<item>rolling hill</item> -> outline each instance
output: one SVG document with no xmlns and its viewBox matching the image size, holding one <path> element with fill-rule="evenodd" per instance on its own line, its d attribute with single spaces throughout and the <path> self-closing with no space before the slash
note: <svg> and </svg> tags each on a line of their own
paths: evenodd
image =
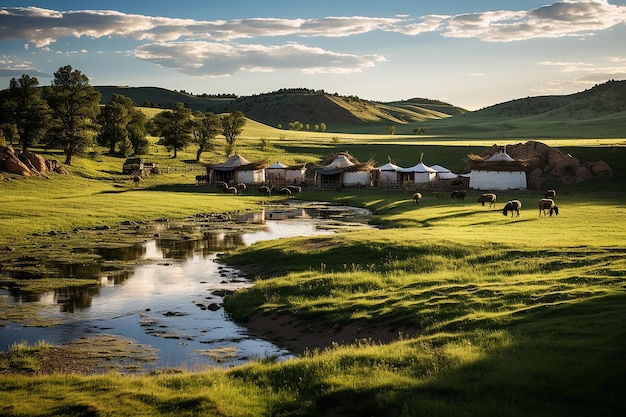
<svg viewBox="0 0 626 417">
<path fill-rule="evenodd" d="M 503 138 L 598 137 L 626 137 L 626 81 L 612 80 L 576 94 L 531 97 L 523 98 L 493 105 L 477 111 L 468 111 L 448 103 L 422 98 L 391 102 L 379 102 L 361 99 L 355 96 L 342 96 L 327 93 L 321 90 L 297 89 L 283 89 L 273 92 L 249 96 L 221 95 L 195 95 L 154 87 L 94 86 L 102 95 L 102 103 L 109 101 L 113 92 L 132 98 L 138 106 L 168 108 L 180 101 L 191 109 L 205 112 L 222 113 L 240 110 L 250 119 L 269 126 L 288 129 L 290 123 L 297 121 L 312 129 L 323 122 L 329 131 L 341 133 L 369 133 L 386 134 L 389 126 L 394 126 L 397 134 L 411 134 L 418 129 L 429 135 L 457 137 Z"/>
</svg>

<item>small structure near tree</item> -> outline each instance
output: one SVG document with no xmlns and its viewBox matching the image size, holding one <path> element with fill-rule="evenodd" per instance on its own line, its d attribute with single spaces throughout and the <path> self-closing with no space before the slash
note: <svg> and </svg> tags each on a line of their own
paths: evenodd
<svg viewBox="0 0 626 417">
<path fill-rule="evenodd" d="M 363 164 L 347 152 L 342 152 L 337 154 L 332 154 L 328 156 L 322 161 L 321 165 L 314 169 L 314 184 L 318 186 L 333 186 L 337 187 L 364 186 L 371 186 L 372 180 L 372 172 L 374 169 L 374 161 L 369 161 Z"/>
<path fill-rule="evenodd" d="M 501 147 L 498 151 L 486 159 L 476 155 L 468 155 L 468 160 L 471 172 L 470 175 L 469 187 L 473 189 L 482 190 L 512 190 L 527 189 L 527 182 L 526 171 L 528 163 L 522 160 L 517 160 L 508 155 L 505 147 Z"/>
<path fill-rule="evenodd" d="M 266 180 L 266 169 L 267 161 L 256 162 L 252 163 L 240 155 L 236 154 L 223 162 L 216 164 L 211 164 L 206 166 L 207 175 L 209 183 L 222 182 L 229 184 L 235 184 L 239 183 L 250 184 L 263 184 Z"/>
</svg>

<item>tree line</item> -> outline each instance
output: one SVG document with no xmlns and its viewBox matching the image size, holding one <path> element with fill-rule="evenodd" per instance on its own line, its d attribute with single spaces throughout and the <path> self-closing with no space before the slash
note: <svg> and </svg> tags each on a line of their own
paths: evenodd
<svg viewBox="0 0 626 417">
<path fill-rule="evenodd" d="M 200 160 L 202 153 L 214 149 L 214 138 L 220 134 L 225 137 L 227 157 L 234 152 L 236 138 L 241 134 L 246 121 L 243 111 L 235 111 L 221 116 L 208 112 L 193 112 L 179 102 L 170 110 L 165 110 L 157 114 L 150 121 L 135 105 L 132 99 L 120 94 L 113 94 L 109 102 L 101 106 L 101 94 L 92 87 L 86 75 L 68 65 L 58 69 L 50 86 L 40 87 L 38 78 L 23 74 L 19 79 L 11 78 L 8 89 L 0 91 L 0 140 L 18 144 L 25 153 L 32 147 L 40 145 L 62 148 L 65 156 L 65 164 L 71 165 L 73 156 L 81 153 L 96 143 L 107 148 L 111 154 L 119 154 L 125 156 L 147 154 L 149 149 L 148 134 L 159 137 L 158 143 L 173 151 L 176 159 L 178 151 L 192 144 L 197 146 L 196 159 Z"/>
</svg>

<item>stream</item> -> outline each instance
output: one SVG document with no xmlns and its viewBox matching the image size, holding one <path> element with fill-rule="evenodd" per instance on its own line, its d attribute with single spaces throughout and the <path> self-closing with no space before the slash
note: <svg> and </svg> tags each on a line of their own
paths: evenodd
<svg viewBox="0 0 626 417">
<path fill-rule="evenodd" d="M 200 240 L 176 241 L 156 237 L 143 243 L 121 248 L 100 250 L 101 260 L 116 260 L 141 261 L 126 274 L 109 276 L 99 263 L 78 268 L 74 265 L 70 272 L 73 276 L 96 278 L 94 285 L 70 287 L 42 293 L 27 293 L 16 290 L 0 290 L 0 296 L 7 297 L 11 305 L 30 303 L 38 305 L 40 315 L 58 324 L 47 327 L 34 327 L 6 321 L 0 329 L 0 350 L 7 351 L 13 343 L 43 341 L 55 345 L 69 344 L 87 336 L 112 335 L 129 339 L 155 352 L 154 357 L 141 365 L 143 371 L 172 367 L 190 370 L 202 369 L 208 366 L 233 366 L 255 360 L 280 360 L 292 357 L 291 353 L 267 341 L 248 333 L 247 329 L 233 322 L 223 310 L 223 295 L 255 284 L 236 269 L 223 265 L 218 261 L 220 254 L 227 250 L 265 240 L 333 233 L 332 225 L 341 222 L 367 223 L 368 211 L 350 207 L 321 206 L 304 208 L 293 207 L 265 210 L 240 216 L 237 221 L 263 225 L 244 232 L 207 232 Z"/>
</svg>

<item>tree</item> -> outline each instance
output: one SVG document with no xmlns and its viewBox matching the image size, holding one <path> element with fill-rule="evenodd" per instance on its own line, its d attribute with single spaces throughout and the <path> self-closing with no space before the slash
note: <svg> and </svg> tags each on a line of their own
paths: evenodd
<svg viewBox="0 0 626 417">
<path fill-rule="evenodd" d="M 99 113 L 99 103 L 102 95 L 90 85 L 88 77 L 77 70 L 68 65 L 60 68 L 54 75 L 54 79 L 51 86 L 45 88 L 45 98 L 52 111 L 52 120 L 47 141 L 52 145 L 58 145 L 62 147 L 66 158 L 65 163 L 71 165 L 73 155 L 81 152 L 92 144 L 92 137 L 95 119 Z"/>
<path fill-rule="evenodd" d="M 120 94 L 114 93 L 111 99 L 102 109 L 98 118 L 100 129 L 97 139 L 99 144 L 103 146 L 108 146 L 110 153 L 115 153 L 117 145 L 121 154 L 128 154 L 129 150 L 128 143 L 124 143 L 123 148 L 120 144 L 128 140 L 130 144 L 130 153 L 139 154 L 147 153 L 148 142 L 146 138 L 146 132 L 145 125 L 146 117 L 143 112 L 137 109 L 132 99 Z"/>
<path fill-rule="evenodd" d="M 234 149 L 234 144 L 237 137 L 242 133 L 246 120 L 243 112 L 237 110 L 227 115 L 221 116 L 222 133 L 225 138 L 227 143 L 226 150 L 226 154 L 227 156 L 231 155 Z"/>
<path fill-rule="evenodd" d="M 5 123 L 15 126 L 10 133 L 20 142 L 23 152 L 27 152 L 29 147 L 36 145 L 41 142 L 44 138 L 48 129 L 50 117 L 50 110 L 47 103 L 41 96 L 41 90 L 37 78 L 23 74 L 19 80 L 11 79 L 9 88 L 2 100 L 2 109 L 5 114 L 6 119 Z"/>
<path fill-rule="evenodd" d="M 327 128 L 326 124 L 323 122 L 321 122 L 320 125 L 320 130 L 323 132 L 325 132 Z"/>
<path fill-rule="evenodd" d="M 396 131 L 396 127 L 392 125 L 388 127 L 388 134 L 393 135 L 394 135 Z"/>
<path fill-rule="evenodd" d="M 111 154 L 115 154 L 116 145 L 128 139 L 127 125 L 131 122 L 131 113 L 134 108 L 134 102 L 129 98 L 120 94 L 114 93 L 108 103 L 102 108 L 98 118 L 98 122 L 100 126 L 99 133 L 97 137 L 98 143 L 103 146 L 108 146 Z"/>
<path fill-rule="evenodd" d="M 146 137 L 147 132 L 146 127 L 146 115 L 140 110 L 135 107 L 131 113 L 131 121 L 127 124 L 126 129 L 128 132 L 128 136 L 133 148 L 134 154 L 139 155 L 147 154 L 149 150 L 149 143 Z"/>
<path fill-rule="evenodd" d="M 178 149 L 184 149 L 189 143 L 192 137 L 192 131 L 193 123 L 191 119 L 192 112 L 189 108 L 185 108 L 183 103 L 177 103 L 171 111 L 166 110 L 159 113 L 153 118 L 153 126 L 152 135 L 160 137 L 159 144 L 166 146 L 169 149 L 173 149 L 174 153 L 173 157 L 176 158 Z"/>
<path fill-rule="evenodd" d="M 197 144 L 198 148 L 196 154 L 196 160 L 200 162 L 201 154 L 204 152 L 212 149 L 214 145 L 212 141 L 221 131 L 221 121 L 220 117 L 211 112 L 204 113 L 200 112 L 196 112 L 194 116 L 193 142 Z"/>
</svg>

